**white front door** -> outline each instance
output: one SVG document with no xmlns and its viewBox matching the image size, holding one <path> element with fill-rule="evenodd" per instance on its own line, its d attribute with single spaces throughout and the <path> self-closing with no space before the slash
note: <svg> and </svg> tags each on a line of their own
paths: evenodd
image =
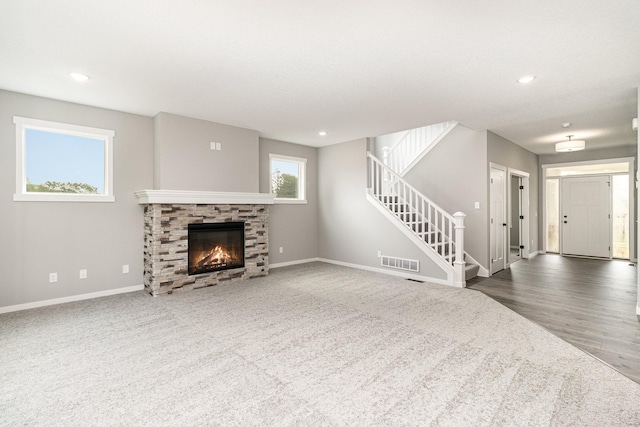
<svg viewBox="0 0 640 427">
<path fill-rule="evenodd" d="M 505 232 L 506 228 L 505 207 L 506 171 L 502 169 L 491 167 L 490 170 L 490 263 L 490 275 L 505 268 Z"/>
<path fill-rule="evenodd" d="M 611 178 L 607 175 L 600 176 L 567 178 L 562 179 L 562 214 L 560 219 L 562 228 L 562 254 L 577 255 L 610 258 L 611 202 L 611 190 L 610 186 Z"/>
</svg>

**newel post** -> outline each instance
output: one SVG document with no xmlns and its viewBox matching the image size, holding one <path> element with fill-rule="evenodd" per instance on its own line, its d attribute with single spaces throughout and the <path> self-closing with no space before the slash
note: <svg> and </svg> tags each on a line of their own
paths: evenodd
<svg viewBox="0 0 640 427">
<path fill-rule="evenodd" d="M 455 221 L 454 230 L 455 228 L 455 249 L 454 270 L 454 285 L 458 287 L 466 287 L 465 274 L 464 243 L 464 218 L 467 216 L 461 212 L 457 212 L 453 214 Z"/>
</svg>

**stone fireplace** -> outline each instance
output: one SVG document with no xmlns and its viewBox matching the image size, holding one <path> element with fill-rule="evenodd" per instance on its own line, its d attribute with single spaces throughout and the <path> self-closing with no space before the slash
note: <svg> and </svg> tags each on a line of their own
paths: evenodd
<svg viewBox="0 0 640 427">
<path fill-rule="evenodd" d="M 135 193 L 139 204 L 144 205 L 144 287 L 151 295 L 169 294 L 178 290 L 187 290 L 215 285 L 219 283 L 240 280 L 267 275 L 269 270 L 268 255 L 268 205 L 273 204 L 273 195 L 257 193 L 224 193 L 154 190 L 144 190 Z M 238 244 L 237 237 L 242 236 L 244 240 Z M 190 245 L 192 254 L 190 263 Z"/>
</svg>

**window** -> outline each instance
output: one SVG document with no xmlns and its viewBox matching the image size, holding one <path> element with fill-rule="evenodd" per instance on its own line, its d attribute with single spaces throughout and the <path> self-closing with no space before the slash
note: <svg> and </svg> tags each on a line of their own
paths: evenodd
<svg viewBox="0 0 640 427">
<path fill-rule="evenodd" d="M 112 179 L 112 142 L 115 132 L 111 130 L 93 128 L 19 117 L 13 117 L 16 128 L 16 190 L 13 201 L 73 201 L 114 202 Z"/>
<path fill-rule="evenodd" d="M 629 237 L 630 229 L 629 176 L 628 174 L 612 175 L 612 191 L 611 195 L 612 203 L 612 258 L 629 259 L 629 253 L 630 241 Z"/>
<path fill-rule="evenodd" d="M 560 179 L 546 179 L 546 231 L 547 235 L 545 252 L 560 253 L 560 213 L 559 209 L 560 197 Z"/>
<path fill-rule="evenodd" d="M 279 155 L 270 154 L 270 193 L 276 195 L 275 200 L 276 203 L 306 203 L 305 184 L 305 177 L 306 159 Z"/>
</svg>

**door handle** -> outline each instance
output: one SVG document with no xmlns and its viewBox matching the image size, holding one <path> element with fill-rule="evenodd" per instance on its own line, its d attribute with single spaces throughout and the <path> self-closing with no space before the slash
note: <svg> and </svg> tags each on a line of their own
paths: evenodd
<svg viewBox="0 0 640 427">
<path fill-rule="evenodd" d="M 508 225 L 505 223 L 501 224 L 506 227 Z"/>
<path fill-rule="evenodd" d="M 565 220 L 566 221 L 563 221 L 565 224 L 569 222 Z"/>
</svg>

